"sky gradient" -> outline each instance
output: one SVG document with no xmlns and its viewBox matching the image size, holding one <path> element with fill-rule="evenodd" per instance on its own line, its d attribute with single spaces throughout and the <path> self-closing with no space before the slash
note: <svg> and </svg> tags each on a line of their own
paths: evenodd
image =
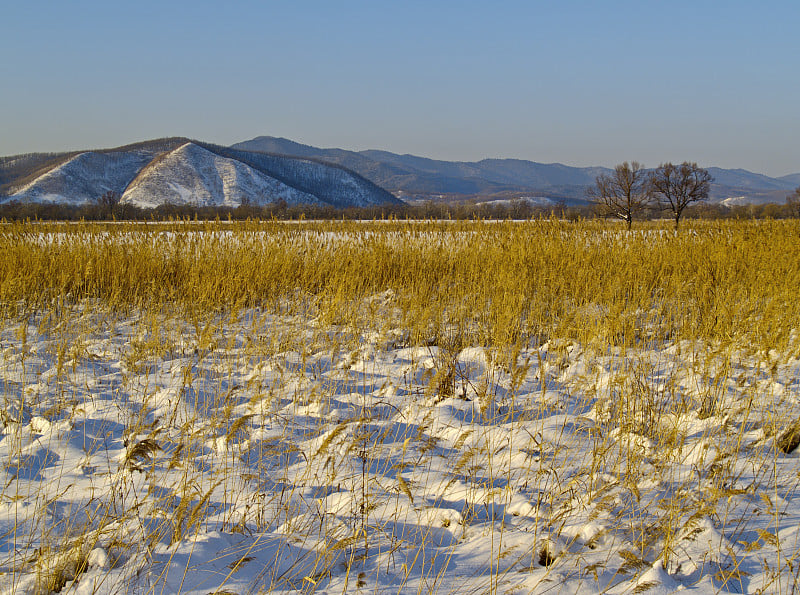
<svg viewBox="0 0 800 595">
<path fill-rule="evenodd" d="M 651 167 L 665 161 L 696 161 L 702 165 L 746 169 L 775 176 L 800 172 L 800 2 L 683 1 L 659 2 L 412 1 L 188 2 L 53 2 L 0 0 L 0 154 L 111 147 L 156 137 L 184 136 L 227 145 L 262 135 L 281 136 L 307 144 L 358 150 L 372 148 L 450 160 L 509 157 L 582 166 L 614 164 L 635 159 Z"/>
</svg>

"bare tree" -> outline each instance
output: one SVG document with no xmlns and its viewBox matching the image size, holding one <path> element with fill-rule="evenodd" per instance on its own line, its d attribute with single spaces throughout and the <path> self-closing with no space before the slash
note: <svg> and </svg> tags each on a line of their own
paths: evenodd
<svg viewBox="0 0 800 595">
<path fill-rule="evenodd" d="M 109 190 L 97 199 L 98 204 L 105 207 L 112 207 L 120 202 L 120 197 L 117 193 L 113 191 Z"/>
<path fill-rule="evenodd" d="M 800 187 L 797 187 L 794 192 L 786 197 L 786 203 L 790 211 L 791 216 L 800 218 Z"/>
<path fill-rule="evenodd" d="M 602 215 L 614 217 L 626 221 L 628 230 L 630 230 L 634 216 L 649 207 L 652 203 L 652 195 L 643 165 L 634 161 L 630 163 L 625 162 L 616 166 L 612 174 L 598 176 L 594 187 L 590 188 L 587 194 Z"/>
<path fill-rule="evenodd" d="M 707 170 L 699 167 L 694 163 L 684 162 L 677 166 L 670 163 L 662 164 L 652 172 L 649 178 L 650 189 L 657 199 L 662 208 L 670 211 L 675 221 L 675 230 L 678 230 L 680 218 L 685 208 L 692 203 L 698 202 L 708 199 L 710 183 L 714 180 Z"/>
</svg>

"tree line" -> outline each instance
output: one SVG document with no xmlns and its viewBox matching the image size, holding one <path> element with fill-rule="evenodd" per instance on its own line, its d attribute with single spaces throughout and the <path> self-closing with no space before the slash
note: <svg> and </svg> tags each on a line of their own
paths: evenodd
<svg viewBox="0 0 800 595">
<path fill-rule="evenodd" d="M 215 220 L 277 219 L 284 220 L 315 219 L 441 219 L 445 220 L 558 218 L 570 220 L 587 219 L 599 216 L 621 219 L 630 230 L 634 219 L 653 219 L 669 215 L 674 221 L 676 231 L 683 216 L 702 219 L 739 218 L 800 218 L 800 187 L 787 197 L 784 205 L 772 203 L 728 206 L 707 203 L 711 175 L 694 163 L 664 164 L 648 172 L 639 162 L 618 164 L 611 173 L 598 176 L 595 185 L 587 190 L 590 205 L 571 206 L 562 201 L 551 205 L 535 205 L 523 199 L 475 204 L 435 201 L 413 204 L 390 204 L 377 206 L 341 208 L 331 205 L 288 205 L 283 199 L 264 205 L 255 205 L 246 200 L 239 207 L 220 207 L 166 204 L 146 209 L 123 203 L 117 193 L 109 191 L 90 204 L 68 205 L 53 203 L 26 203 L 14 201 L 0 205 L 0 221 L 47 220 L 88 221 L 111 220 L 164 221 L 180 219 Z"/>
<path fill-rule="evenodd" d="M 547 219 L 552 217 L 574 221 L 602 216 L 594 205 L 569 206 L 563 203 L 547 206 L 530 205 L 520 199 L 495 205 L 449 204 L 431 201 L 422 204 L 339 209 L 331 206 L 291 206 L 276 204 L 261 206 L 217 207 L 196 207 L 188 205 L 162 205 L 153 209 L 144 209 L 125 204 L 103 205 L 97 203 L 82 205 L 64 205 L 53 203 L 7 203 L 0 206 L 0 220 L 11 221 L 39 220 L 48 221 L 165 221 L 191 219 L 204 220 L 291 220 L 312 219 L 329 220 L 432 219 L 447 220 L 494 219 Z M 688 205 L 681 215 L 685 219 L 752 219 L 800 217 L 800 194 L 794 202 L 728 206 L 704 202 Z M 658 219 L 664 213 L 655 207 L 648 211 L 640 212 L 639 219 Z"/>
</svg>

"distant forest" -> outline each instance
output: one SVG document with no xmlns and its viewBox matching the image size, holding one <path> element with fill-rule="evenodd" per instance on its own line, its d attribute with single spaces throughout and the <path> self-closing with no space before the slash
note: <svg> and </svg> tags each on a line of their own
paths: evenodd
<svg viewBox="0 0 800 595">
<path fill-rule="evenodd" d="M 420 219 L 458 220 L 479 219 L 522 219 L 555 217 L 570 220 L 602 218 L 595 206 L 569 206 L 563 203 L 549 206 L 537 206 L 521 201 L 505 201 L 496 205 L 489 203 L 482 204 L 430 202 L 412 205 L 403 204 L 363 207 L 337 208 L 333 206 L 296 205 L 292 206 L 279 202 L 264 206 L 244 205 L 237 207 L 198 207 L 186 205 L 162 205 L 153 209 L 145 209 L 112 201 L 100 201 L 96 203 L 76 206 L 53 203 L 27 203 L 13 202 L 0 205 L 0 221 L 44 220 L 85 221 L 167 221 L 180 219 L 221 220 L 273 219 L 284 220 L 319 219 L 325 220 Z M 685 217 L 691 219 L 747 219 L 800 217 L 800 211 L 792 204 L 774 204 L 727 206 L 720 204 L 699 203 L 686 208 Z M 664 218 L 664 211 L 653 209 L 643 218 L 650 220 Z"/>
</svg>

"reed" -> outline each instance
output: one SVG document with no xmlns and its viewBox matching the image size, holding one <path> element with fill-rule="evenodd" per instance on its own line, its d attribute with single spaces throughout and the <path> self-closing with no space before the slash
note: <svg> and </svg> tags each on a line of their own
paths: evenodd
<svg viewBox="0 0 800 595">
<path fill-rule="evenodd" d="M 6 223 L 0 225 L 0 328 L 2 384 L 0 462 L 5 477 L 0 512 L 20 514 L 5 530 L 10 551 L 28 552 L 2 567 L 12 589 L 39 593 L 71 588 L 84 579 L 126 585 L 125 568 L 157 568 L 152 589 L 166 592 L 183 584 L 194 547 L 211 531 L 253 538 L 216 572 L 224 582 L 206 590 L 221 592 L 257 559 L 265 566 L 251 579 L 262 591 L 370 588 L 391 575 L 394 590 L 436 591 L 460 545 L 486 531 L 491 556 L 476 588 L 491 592 L 539 588 L 557 572 L 601 590 L 630 581 L 629 592 L 642 592 L 658 583 L 647 573 L 656 568 L 678 576 L 690 559 L 720 587 L 742 586 L 741 556 L 768 546 L 779 553 L 764 590 L 797 586 L 798 552 L 779 540 L 787 503 L 800 484 L 785 462 L 798 443 L 796 388 L 790 381 L 800 355 L 800 224 L 796 220 L 689 222 L 676 234 L 669 223 L 639 223 L 631 232 L 609 223 L 551 220 L 326 222 Z M 700 562 L 692 541 L 717 530 L 721 535 L 707 561 Z M 81 454 L 81 473 L 56 457 L 61 447 Z M 169 570 L 182 563 L 186 572 L 176 584 Z M 63 504 L 77 486 L 87 494 Z"/>
</svg>

